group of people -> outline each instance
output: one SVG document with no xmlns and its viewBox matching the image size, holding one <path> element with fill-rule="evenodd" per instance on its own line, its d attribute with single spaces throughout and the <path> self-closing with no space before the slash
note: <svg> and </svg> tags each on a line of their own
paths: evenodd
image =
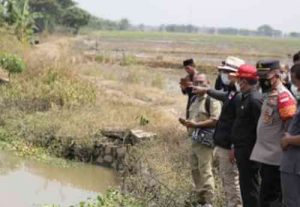
<svg viewBox="0 0 300 207">
<path fill-rule="evenodd" d="M 300 100 L 300 52 L 294 55 L 294 65 L 290 68 L 286 65 L 281 65 L 279 60 L 259 60 L 255 66 L 247 64 L 242 59 L 230 56 L 217 67 L 219 74 L 214 88 L 210 86 L 210 82 L 206 74 L 198 73 L 193 59 L 184 60 L 183 65 L 187 75 L 179 81 L 182 93 L 188 96 L 188 100 L 185 118 L 179 118 L 179 122 L 186 127 L 191 144 L 190 154 L 191 172 L 197 197 L 197 207 L 212 207 L 214 199 L 215 183 L 213 172 L 213 159 L 217 160 L 219 172 L 225 194 L 226 207 L 300 207 L 300 106 L 297 110 Z"/>
</svg>

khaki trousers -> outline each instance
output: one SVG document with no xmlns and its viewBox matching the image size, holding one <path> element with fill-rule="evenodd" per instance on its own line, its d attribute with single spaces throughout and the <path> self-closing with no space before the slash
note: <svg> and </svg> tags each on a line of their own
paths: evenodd
<svg viewBox="0 0 300 207">
<path fill-rule="evenodd" d="M 215 185 L 212 168 L 213 156 L 213 149 L 198 143 L 193 143 L 192 142 L 190 159 L 192 172 L 192 176 L 198 197 L 200 203 L 206 203 L 211 204 L 213 203 L 214 191 L 214 185 Z"/>
<path fill-rule="evenodd" d="M 231 151 L 220 147 L 216 147 L 215 150 L 215 155 L 218 161 L 219 165 L 219 172 L 225 194 L 225 197 L 226 207 L 241 207 L 242 205 L 241 198 L 241 194 L 239 184 L 239 177 L 238 170 L 236 164 L 232 164 L 229 159 L 229 152 Z"/>
</svg>

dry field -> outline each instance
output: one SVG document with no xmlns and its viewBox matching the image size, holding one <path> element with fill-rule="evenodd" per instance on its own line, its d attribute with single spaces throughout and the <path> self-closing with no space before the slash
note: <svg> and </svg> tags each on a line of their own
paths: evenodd
<svg viewBox="0 0 300 207">
<path fill-rule="evenodd" d="M 84 144 L 92 136 L 100 130 L 107 127 L 126 128 L 140 128 L 154 132 L 158 134 L 158 139 L 135 150 L 141 160 L 151 169 L 156 181 L 160 182 L 160 191 L 155 192 L 144 190 L 149 188 L 143 177 L 132 177 L 132 183 L 136 185 L 136 191 L 133 195 L 146 200 L 157 199 L 161 206 L 182 206 L 183 201 L 189 198 L 192 187 L 188 161 L 188 149 L 189 145 L 184 128 L 177 122 L 178 116 L 184 116 L 186 99 L 181 93 L 177 81 L 185 74 L 181 67 L 182 60 L 191 57 L 195 59 L 199 70 L 208 74 L 210 79 L 214 80 L 216 72 L 215 66 L 229 55 L 235 55 L 245 59 L 251 63 L 263 58 L 279 58 L 288 64 L 290 55 L 299 50 L 300 46 L 300 41 L 292 39 L 274 39 L 224 36 L 208 36 L 191 34 L 146 33 L 128 32 L 97 32 L 74 37 L 50 36 L 41 39 L 41 44 L 33 47 L 17 45 L 13 48 L 9 36 L 1 36 L 0 48 L 7 51 L 17 53 L 23 56 L 28 66 L 24 73 L 13 77 L 11 84 L 1 87 L 0 107 L 1 111 L 0 128 L 13 137 L 20 138 L 34 142 L 50 136 L 72 139 L 78 143 Z M 221 191 L 217 191 L 217 206 L 221 206 Z"/>
</svg>

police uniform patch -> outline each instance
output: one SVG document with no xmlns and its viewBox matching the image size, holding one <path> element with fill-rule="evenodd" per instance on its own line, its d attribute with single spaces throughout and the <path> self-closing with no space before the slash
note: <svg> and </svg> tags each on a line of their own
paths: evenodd
<svg viewBox="0 0 300 207">
<path fill-rule="evenodd" d="M 289 119 L 294 118 L 292 117 L 296 114 L 297 108 L 297 103 L 293 96 L 287 91 L 280 93 L 278 97 L 278 108 L 280 116 L 280 118 L 284 121 L 288 120 Z"/>
</svg>

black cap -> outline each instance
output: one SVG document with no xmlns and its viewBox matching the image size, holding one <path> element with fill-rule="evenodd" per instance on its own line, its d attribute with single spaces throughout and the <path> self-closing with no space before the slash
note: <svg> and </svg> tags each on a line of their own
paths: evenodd
<svg viewBox="0 0 300 207">
<path fill-rule="evenodd" d="M 280 61 L 278 60 L 261 60 L 257 62 L 256 66 L 258 74 L 258 76 L 262 79 L 266 78 L 267 73 L 272 70 L 280 69 L 281 65 L 280 67 Z"/>
<path fill-rule="evenodd" d="M 192 59 L 188 59 L 184 61 L 183 60 L 183 65 L 184 67 L 194 65 L 194 60 Z"/>
<path fill-rule="evenodd" d="M 278 60 L 261 60 L 257 62 L 256 67 L 258 71 L 268 71 L 272 70 L 279 69 L 281 68 L 280 63 L 280 61 Z"/>
<path fill-rule="evenodd" d="M 294 63 L 300 61 L 300 51 L 298 52 L 295 54 L 294 53 L 293 60 Z"/>
</svg>

